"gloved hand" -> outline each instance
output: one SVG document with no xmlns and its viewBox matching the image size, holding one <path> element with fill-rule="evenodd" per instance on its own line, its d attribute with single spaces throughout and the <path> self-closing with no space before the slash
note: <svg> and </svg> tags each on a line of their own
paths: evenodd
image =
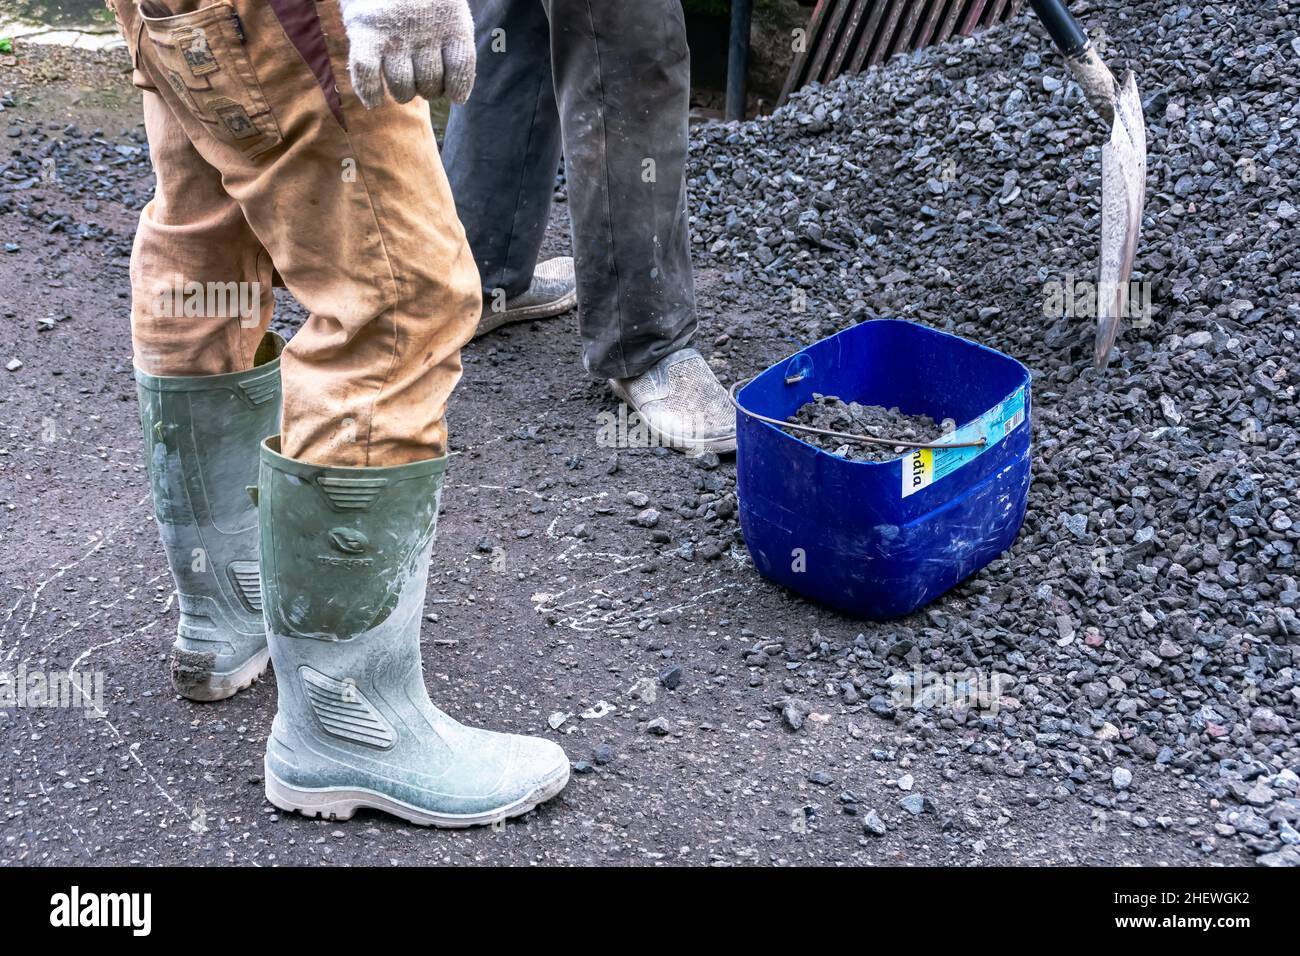
<svg viewBox="0 0 1300 956">
<path fill-rule="evenodd" d="M 405 103 L 418 94 L 429 100 L 445 95 L 458 104 L 467 101 L 474 82 L 476 64 L 473 21 L 466 0 L 340 0 L 340 11 L 349 43 L 349 70 L 356 95 L 367 108 L 373 108 L 383 101 L 385 84 L 396 102 Z"/>
</svg>

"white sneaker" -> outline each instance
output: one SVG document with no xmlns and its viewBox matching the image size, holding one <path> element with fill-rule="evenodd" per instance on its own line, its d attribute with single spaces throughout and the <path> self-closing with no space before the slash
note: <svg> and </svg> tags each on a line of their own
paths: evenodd
<svg viewBox="0 0 1300 956">
<path fill-rule="evenodd" d="M 498 304 L 493 297 L 486 297 L 479 323 L 474 336 L 477 338 L 509 323 L 554 317 L 570 310 L 576 303 L 576 281 L 573 257 L 564 256 L 550 259 L 540 263 L 536 266 L 529 289 Z"/>
<path fill-rule="evenodd" d="M 648 371 L 633 378 L 608 380 L 612 390 L 638 414 L 657 441 L 665 446 L 691 454 L 735 452 L 736 446 L 735 410 L 729 396 L 699 352 L 692 348 L 684 348 L 667 355 Z"/>
</svg>

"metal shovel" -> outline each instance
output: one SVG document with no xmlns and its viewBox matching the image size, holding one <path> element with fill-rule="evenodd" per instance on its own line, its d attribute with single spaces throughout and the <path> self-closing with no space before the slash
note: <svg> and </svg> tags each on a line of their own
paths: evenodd
<svg viewBox="0 0 1300 956">
<path fill-rule="evenodd" d="M 1097 368 L 1104 369 L 1117 336 L 1120 320 L 1129 313 L 1130 281 L 1144 205 L 1147 161 L 1145 122 L 1134 73 L 1128 69 L 1119 84 L 1062 0 L 1030 0 L 1030 5 L 1065 58 L 1093 109 L 1110 129 L 1110 137 L 1102 151 L 1102 202 L 1100 260 L 1097 299 L 1098 309 L 1094 359 Z"/>
</svg>

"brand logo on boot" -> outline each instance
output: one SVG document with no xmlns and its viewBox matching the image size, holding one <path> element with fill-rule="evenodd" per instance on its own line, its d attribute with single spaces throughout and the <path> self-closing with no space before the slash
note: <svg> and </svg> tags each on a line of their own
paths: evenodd
<svg viewBox="0 0 1300 956">
<path fill-rule="evenodd" d="M 330 542 L 335 549 L 346 554 L 362 554 L 367 548 L 369 543 L 367 537 L 360 531 L 343 527 L 338 527 L 329 532 Z"/>
<path fill-rule="evenodd" d="M 367 538 L 361 531 L 339 526 L 328 533 L 328 540 L 333 548 L 345 555 L 355 556 L 363 554 L 370 546 Z M 318 560 L 323 563 L 339 566 L 355 567 L 373 564 L 373 558 L 351 557 L 338 557 L 331 555 L 319 555 Z"/>
</svg>

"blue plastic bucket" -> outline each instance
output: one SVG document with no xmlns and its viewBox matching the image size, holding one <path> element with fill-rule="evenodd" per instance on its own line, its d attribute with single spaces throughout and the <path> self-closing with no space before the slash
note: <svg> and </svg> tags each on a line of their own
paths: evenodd
<svg viewBox="0 0 1300 956">
<path fill-rule="evenodd" d="M 960 337 L 900 320 L 876 320 L 853 326 L 775 364 L 738 391 L 737 484 L 741 530 L 756 567 L 764 577 L 852 615 L 881 620 L 903 616 L 928 603 L 983 567 L 1012 544 L 1024 518 L 1030 481 L 1030 373 L 1021 363 L 1003 354 Z M 953 441 L 986 440 L 984 447 L 916 450 L 880 463 L 844 460 L 745 414 L 744 410 L 785 421 L 816 393 L 958 422 Z"/>
</svg>

